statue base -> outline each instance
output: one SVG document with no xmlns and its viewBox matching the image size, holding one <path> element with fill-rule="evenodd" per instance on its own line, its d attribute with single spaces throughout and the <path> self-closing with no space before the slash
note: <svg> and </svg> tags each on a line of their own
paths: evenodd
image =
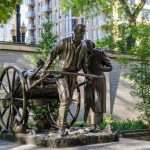
<svg viewBox="0 0 150 150">
<path fill-rule="evenodd" d="M 67 132 L 68 134 L 66 136 L 60 137 L 57 132 L 58 131 L 54 131 L 39 133 L 32 133 L 30 132 L 25 134 L 21 133 L 14 134 L 8 133 L 2 133 L 0 134 L 0 138 L 6 140 L 10 140 L 16 142 L 20 144 L 34 144 L 38 146 L 42 146 L 54 148 L 63 147 L 69 147 L 86 145 L 95 144 L 106 143 L 113 142 L 117 142 L 119 139 L 119 137 L 117 133 L 105 130 L 97 130 L 97 132 L 91 132 L 89 128 L 77 128 L 73 127 L 67 130 Z"/>
</svg>

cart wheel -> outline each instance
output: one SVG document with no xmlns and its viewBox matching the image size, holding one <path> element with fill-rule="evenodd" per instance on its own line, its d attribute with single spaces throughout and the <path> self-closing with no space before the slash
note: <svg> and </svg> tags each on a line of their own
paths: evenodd
<svg viewBox="0 0 150 150">
<path fill-rule="evenodd" d="M 2 73 L 0 77 L 0 126 L 4 129 L 8 130 L 12 130 L 12 126 L 15 122 L 16 123 L 18 124 L 16 125 L 23 124 L 26 119 L 27 115 L 26 116 L 27 111 L 26 104 L 26 95 L 24 83 L 24 79 L 22 75 L 15 67 L 11 66 L 10 66 L 6 68 L 5 68 Z"/>
<path fill-rule="evenodd" d="M 75 88 L 73 95 L 72 102 L 71 100 L 68 112 L 67 121 L 66 127 L 69 128 L 73 125 L 77 118 L 80 110 L 80 103 L 81 99 L 80 90 L 78 86 L 77 88 Z M 52 124 L 56 127 L 57 127 L 56 122 L 57 117 L 58 115 L 59 105 L 59 101 L 58 99 L 56 100 L 57 99 L 53 100 L 54 101 L 49 103 L 50 116 L 51 124 Z M 53 109 L 54 108 L 56 109 Z"/>
<path fill-rule="evenodd" d="M 77 119 L 80 109 L 81 97 L 80 92 L 80 88 L 78 87 L 74 89 L 73 97 L 69 107 L 67 119 L 67 128 L 70 128 L 74 123 Z"/>
</svg>

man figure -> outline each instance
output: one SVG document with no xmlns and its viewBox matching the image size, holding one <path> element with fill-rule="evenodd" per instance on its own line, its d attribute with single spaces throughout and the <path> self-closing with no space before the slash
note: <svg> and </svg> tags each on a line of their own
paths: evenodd
<svg viewBox="0 0 150 150">
<path fill-rule="evenodd" d="M 50 54 L 47 60 L 45 67 L 46 71 L 49 68 L 57 56 L 59 56 L 59 61 L 61 65 L 61 71 L 73 72 L 76 73 L 80 70 L 81 66 L 81 60 L 85 59 L 87 55 L 86 56 L 87 48 L 86 43 L 83 41 L 81 40 L 85 37 L 84 36 L 86 30 L 86 26 L 81 24 L 80 24 L 76 26 L 74 30 L 74 36 L 68 37 L 60 40 L 56 45 Z M 60 136 L 64 136 L 65 134 L 65 129 L 67 117 L 68 110 L 70 101 L 72 97 L 76 81 L 77 81 L 77 76 L 70 75 L 63 75 L 63 77 L 56 80 L 59 95 L 60 103 L 59 111 L 58 115 L 57 124 L 59 127 L 59 132 Z"/>
<path fill-rule="evenodd" d="M 87 44 L 89 56 L 88 58 L 87 73 L 91 74 L 100 75 L 104 77 L 102 78 L 93 78 L 89 84 L 85 85 L 84 89 L 85 97 L 85 107 L 84 120 L 87 121 L 87 120 L 90 122 L 92 129 L 96 129 L 96 126 L 103 121 L 103 113 L 107 112 L 106 111 L 106 79 L 104 73 L 104 72 L 108 72 L 112 70 L 112 66 L 108 57 L 104 51 L 103 50 L 95 49 L 94 50 L 95 45 L 92 41 L 88 40 L 85 40 L 86 44 Z"/>
</svg>

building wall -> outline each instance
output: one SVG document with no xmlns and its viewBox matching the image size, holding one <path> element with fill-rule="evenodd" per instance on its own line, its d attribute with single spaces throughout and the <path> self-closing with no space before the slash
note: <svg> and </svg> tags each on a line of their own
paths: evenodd
<svg viewBox="0 0 150 150">
<path fill-rule="evenodd" d="M 100 28 L 100 24 L 101 25 L 106 23 L 105 18 L 105 16 L 101 11 L 99 16 L 93 17 L 93 19 L 85 20 L 83 16 L 76 17 L 72 15 L 71 9 L 69 12 L 63 13 L 62 12 L 59 4 L 59 0 L 26 0 L 26 4 L 28 8 L 27 16 L 28 20 L 28 26 L 30 26 L 31 22 L 35 22 L 34 23 L 35 28 L 28 28 L 29 30 L 29 35 L 31 38 L 34 31 L 34 35 L 35 41 L 32 41 L 38 43 L 40 39 L 40 33 L 42 29 L 41 24 L 42 26 L 42 22 L 48 21 L 53 23 L 54 27 L 53 30 L 54 34 L 56 34 L 61 38 L 68 36 L 70 36 L 73 32 L 74 26 L 77 24 L 86 24 L 87 28 L 87 32 L 85 36 L 86 39 L 90 39 L 94 41 L 99 38 L 103 37 L 106 33 L 105 31 Z M 48 10 L 41 9 L 48 5 L 49 2 L 50 4 L 50 9 Z M 31 10 L 32 11 L 34 12 L 33 14 L 35 15 L 29 15 Z M 44 16 L 48 16 L 49 20 L 45 18 L 47 17 Z"/>
<path fill-rule="evenodd" d="M 10 32 L 12 28 L 15 21 L 15 18 L 14 17 L 10 19 L 11 20 L 7 22 L 9 23 L 1 25 L 0 28 L 0 41 L 12 41 L 12 38 Z"/>
</svg>

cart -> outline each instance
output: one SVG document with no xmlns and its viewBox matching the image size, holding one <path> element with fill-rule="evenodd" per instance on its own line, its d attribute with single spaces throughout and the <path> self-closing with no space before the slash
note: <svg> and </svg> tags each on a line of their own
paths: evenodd
<svg viewBox="0 0 150 150">
<path fill-rule="evenodd" d="M 17 120 L 18 125 L 28 125 L 28 121 L 32 113 L 30 113 L 31 108 L 38 106 L 43 106 L 43 105 L 47 107 L 49 116 L 50 124 L 54 126 L 57 126 L 56 121 L 58 112 L 59 104 L 59 97 L 57 89 L 56 80 L 56 79 L 60 77 L 60 75 L 72 75 L 99 77 L 99 76 L 94 75 L 90 75 L 79 73 L 74 73 L 58 71 L 45 71 L 44 74 L 40 75 L 39 70 L 43 67 L 40 67 L 35 70 L 34 71 L 32 75 L 28 76 L 24 76 L 21 71 L 19 71 L 16 67 L 12 66 L 7 66 L 3 71 L 0 77 L 0 125 L 2 129 L 11 130 L 12 130 L 12 126 L 14 122 L 14 120 L 16 121 Z M 77 119 L 79 113 L 81 100 L 80 90 L 80 86 L 85 84 L 89 81 L 85 81 L 79 84 L 77 82 L 74 90 L 72 99 L 69 107 L 66 127 L 68 128 L 72 126 Z"/>
</svg>

